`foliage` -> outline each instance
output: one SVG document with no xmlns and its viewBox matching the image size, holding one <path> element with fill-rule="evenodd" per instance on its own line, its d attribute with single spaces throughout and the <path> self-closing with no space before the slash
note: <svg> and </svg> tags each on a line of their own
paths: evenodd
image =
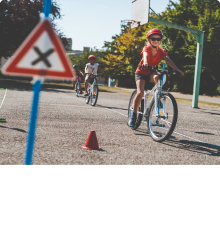
<svg viewBox="0 0 220 241">
<path fill-rule="evenodd" d="M 97 64 L 98 62 L 102 69 L 106 66 L 105 65 L 102 60 L 103 57 L 105 53 L 103 50 L 99 50 L 99 49 L 94 48 L 89 51 L 85 51 L 83 55 L 79 56 L 75 55 L 71 57 L 70 56 L 71 63 L 77 65 L 77 66 L 79 70 L 84 72 L 86 63 L 89 63 L 88 58 L 89 55 L 95 55 L 96 57 L 96 62 Z"/>
<path fill-rule="evenodd" d="M 161 14 L 161 19 L 171 22 L 180 24 L 185 26 L 203 31 L 205 30 L 202 68 L 201 81 L 200 94 L 206 93 L 209 94 L 215 94 L 217 87 L 220 83 L 220 79 L 218 73 L 218 67 L 220 64 L 220 49 L 219 45 L 220 31 L 220 4 L 218 0 L 180 0 L 179 4 L 171 1 L 166 10 L 166 11 Z M 196 39 L 191 33 L 161 26 L 161 28 L 167 37 L 164 41 L 164 44 L 171 58 L 181 70 L 185 71 L 186 75 L 185 77 L 175 81 L 175 90 L 190 93 L 192 93 L 193 87 L 195 63 L 197 43 Z"/>
<path fill-rule="evenodd" d="M 106 53 L 103 58 L 103 62 L 105 65 L 106 71 L 112 76 L 123 74 L 126 75 L 134 76 L 136 68 L 141 58 L 140 53 L 145 44 L 146 39 L 145 37 L 147 32 L 152 28 L 158 28 L 162 30 L 165 36 L 161 47 L 166 49 L 170 58 L 173 60 L 177 67 L 185 72 L 185 77 L 179 78 L 172 76 L 169 77 L 169 82 L 174 91 L 179 91 L 187 93 L 192 93 L 194 80 L 195 62 L 197 46 L 196 38 L 190 33 L 149 22 L 149 23 L 136 29 L 132 29 L 126 26 L 122 26 L 121 33 L 112 37 L 112 42 L 105 42 L 104 47 Z M 220 79 L 218 76 L 218 67 L 220 64 L 220 46 L 218 42 L 220 38 L 220 4 L 218 0 L 180 0 L 179 3 L 170 2 L 166 10 L 158 16 L 163 20 L 183 25 L 188 27 L 197 29 L 205 32 L 203 57 L 202 68 L 200 93 L 214 94 L 218 92 L 217 88 L 220 84 Z M 156 15 L 152 15 L 153 17 L 157 17 Z"/>
<path fill-rule="evenodd" d="M 122 26 L 121 33 L 118 35 L 112 37 L 113 41 L 111 42 L 105 42 L 105 43 L 103 48 L 107 51 L 103 58 L 103 63 L 104 61 L 106 67 L 106 71 L 109 75 L 113 77 L 117 77 L 122 82 L 124 82 L 127 87 L 135 87 L 134 75 L 137 67 L 139 63 L 142 58 L 141 53 L 143 48 L 146 44 L 146 35 L 149 30 L 158 26 L 154 23 L 149 23 L 149 24 L 132 29 L 128 26 Z"/>
<path fill-rule="evenodd" d="M 30 33 L 34 27 L 38 24 L 39 20 L 39 13 L 42 12 L 43 0 L 2 0 L 0 3 L 0 30 L 1 34 L 0 43 L 0 57 L 7 58 L 11 56 L 24 40 Z M 53 19 L 61 18 L 60 9 L 56 2 L 53 3 L 51 10 L 52 15 Z M 61 31 L 57 29 L 55 24 L 52 22 L 53 26 L 61 39 L 65 47 L 68 45 L 65 37 Z"/>
<path fill-rule="evenodd" d="M 143 48 L 145 41 L 146 41 L 142 34 L 146 27 L 141 27 L 136 29 L 132 29 L 129 27 L 123 27 L 120 35 L 117 35 L 111 38 L 114 40 L 111 42 L 105 42 L 104 47 L 106 50 L 106 54 L 103 58 L 103 61 L 106 65 L 106 70 L 110 76 L 114 76 L 120 74 L 127 74 L 134 75 L 135 70 L 141 58 L 140 54 Z"/>
</svg>

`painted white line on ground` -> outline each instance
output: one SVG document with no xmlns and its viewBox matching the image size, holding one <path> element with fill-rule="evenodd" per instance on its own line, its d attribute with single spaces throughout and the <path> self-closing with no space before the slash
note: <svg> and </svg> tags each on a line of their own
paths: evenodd
<svg viewBox="0 0 220 241">
<path fill-rule="evenodd" d="M 205 142 L 191 137 L 180 133 L 174 131 L 173 133 L 174 133 L 181 136 L 185 137 L 189 139 L 191 139 L 198 142 L 212 146 L 216 148 L 220 149 L 220 146 L 215 145 L 210 143 Z M 104 107 L 97 105 L 98 106 L 109 110 L 119 114 L 126 117 L 127 119 L 127 115 L 124 114 L 119 112 L 107 107 Z M 84 102 L 84 101 L 78 98 L 74 97 L 73 98 Z M 142 121 L 142 123 L 147 124 L 147 122 Z M 69 96 L 66 94 L 65 94 L 65 95 Z M 63 92 L 62 94 L 64 94 Z"/>
<path fill-rule="evenodd" d="M 3 99 L 1 103 L 0 108 L 0 110 L 3 104 L 7 93 L 7 89 L 6 88 L 5 93 Z"/>
</svg>

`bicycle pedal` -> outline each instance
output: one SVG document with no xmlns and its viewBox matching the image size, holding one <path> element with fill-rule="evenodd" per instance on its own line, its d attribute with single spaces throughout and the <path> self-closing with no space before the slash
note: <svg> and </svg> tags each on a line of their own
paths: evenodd
<svg viewBox="0 0 220 241">
<path fill-rule="evenodd" d="M 163 124 L 155 123 L 156 124 L 152 124 L 152 126 L 165 127 L 167 127 Z"/>
<path fill-rule="evenodd" d="M 164 116 L 160 115 L 156 115 L 156 118 L 159 118 L 166 119 L 166 116 L 162 115 Z"/>
</svg>

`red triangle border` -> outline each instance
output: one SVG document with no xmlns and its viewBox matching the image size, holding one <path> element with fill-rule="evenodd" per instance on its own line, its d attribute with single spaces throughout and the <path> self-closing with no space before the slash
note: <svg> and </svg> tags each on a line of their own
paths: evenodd
<svg viewBox="0 0 220 241">
<path fill-rule="evenodd" d="M 52 25 L 48 19 L 45 19 L 36 26 L 36 27 L 20 47 L 15 53 L 15 56 L 4 69 L 4 73 L 23 75 L 34 76 L 32 75 L 38 76 L 49 77 L 65 79 L 72 79 L 74 76 L 71 65 L 70 64 L 68 60 L 64 49 L 61 42 L 53 29 Z M 21 68 L 17 66 L 18 64 L 26 53 L 30 50 L 33 45 L 40 37 L 46 30 L 48 34 L 51 41 L 55 47 L 55 49 L 62 63 L 65 70 L 64 72 L 60 71 L 54 71 L 42 69 L 39 69 Z"/>
</svg>

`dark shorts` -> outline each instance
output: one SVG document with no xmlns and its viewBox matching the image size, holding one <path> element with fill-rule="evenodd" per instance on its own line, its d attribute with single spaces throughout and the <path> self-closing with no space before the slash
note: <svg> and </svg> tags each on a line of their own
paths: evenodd
<svg viewBox="0 0 220 241">
<path fill-rule="evenodd" d="M 148 75 L 139 74 L 135 74 L 135 81 L 142 79 L 142 80 L 149 81 L 150 80 L 150 76 Z"/>
</svg>

